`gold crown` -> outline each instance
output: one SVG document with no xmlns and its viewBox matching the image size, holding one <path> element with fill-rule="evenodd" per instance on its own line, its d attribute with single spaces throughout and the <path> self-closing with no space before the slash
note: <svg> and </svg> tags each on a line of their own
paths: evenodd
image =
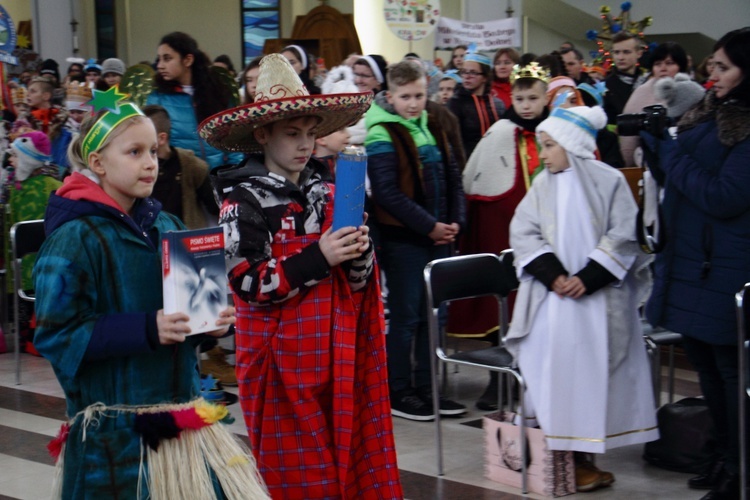
<svg viewBox="0 0 750 500">
<path fill-rule="evenodd" d="M 79 83 L 75 82 L 70 82 L 65 86 L 66 94 L 66 101 L 72 101 L 76 102 L 85 103 L 91 101 L 93 97 L 91 89 L 83 82 Z"/>
<path fill-rule="evenodd" d="M 22 104 L 26 103 L 27 91 L 26 87 L 21 87 L 11 88 L 11 98 L 14 105 L 18 104 Z"/>
<path fill-rule="evenodd" d="M 532 62 L 525 66 L 515 65 L 510 76 L 510 80 L 511 84 L 517 80 L 523 78 L 531 78 L 540 80 L 548 84 L 551 78 L 550 73 L 547 69 L 536 62 Z"/>
</svg>

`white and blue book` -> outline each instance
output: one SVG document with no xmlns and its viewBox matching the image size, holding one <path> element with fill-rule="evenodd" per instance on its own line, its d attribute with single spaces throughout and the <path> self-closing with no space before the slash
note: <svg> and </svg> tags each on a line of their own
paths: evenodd
<svg viewBox="0 0 750 500">
<path fill-rule="evenodd" d="M 180 312 L 187 314 L 190 318 L 189 323 L 191 335 L 216 330 L 216 323 L 221 311 L 227 308 L 228 284 L 224 251 L 224 235 L 221 226 L 197 230 L 171 231 L 164 234 L 162 238 L 162 265 L 164 314 Z"/>
</svg>

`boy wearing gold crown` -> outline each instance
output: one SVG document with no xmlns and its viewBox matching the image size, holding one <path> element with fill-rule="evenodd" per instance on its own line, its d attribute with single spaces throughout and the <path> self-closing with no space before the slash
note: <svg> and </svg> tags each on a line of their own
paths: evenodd
<svg viewBox="0 0 750 500">
<path fill-rule="evenodd" d="M 383 313 L 373 253 L 366 225 L 331 230 L 334 194 L 324 165 L 311 157 L 316 136 L 325 136 L 356 121 L 370 105 L 372 93 L 309 95 L 290 63 L 281 54 L 272 54 L 261 60 L 255 102 L 213 116 L 202 123 L 199 132 L 212 146 L 225 150 L 251 153 L 243 163 L 233 167 L 219 167 L 212 172 L 222 203 L 219 222 L 225 229 L 227 263 L 237 311 L 236 368 L 241 403 L 252 446 L 262 474 L 274 499 L 296 498 L 389 499 L 402 497 L 394 447 L 387 382 Z"/>
<path fill-rule="evenodd" d="M 540 164 L 535 128 L 548 115 L 546 90 L 550 79 L 548 71 L 535 62 L 523 67 L 515 66 L 511 75 L 512 91 L 512 105 L 505 118 L 493 124 L 478 144 L 463 173 L 463 185 L 467 200 L 468 225 L 459 245 L 461 254 L 468 254 L 488 252 L 498 254 L 509 246 L 508 226 L 516 207 L 531 185 L 531 181 Z M 476 336 L 497 335 L 497 303 L 494 298 L 480 298 L 460 302 L 451 305 L 447 329 L 449 333 Z M 479 410 L 493 410 L 497 408 L 497 376 L 493 372 L 490 385 L 476 404 Z"/>
<path fill-rule="evenodd" d="M 597 131 L 606 126 L 606 115 L 601 107 L 557 108 L 536 128 L 545 169 L 536 177 L 532 186 L 517 208 L 510 225 L 510 237 L 520 284 L 507 344 L 526 381 L 525 416 L 537 418 L 550 450 L 576 451 L 576 482 L 578 491 L 589 491 L 613 484 L 614 476 L 593 466 L 588 454 L 658 439 L 649 366 L 643 344 L 638 308 L 650 290 L 649 256 L 642 252 L 635 237 L 636 205 L 624 176 L 617 170 L 595 159 Z"/>
</svg>

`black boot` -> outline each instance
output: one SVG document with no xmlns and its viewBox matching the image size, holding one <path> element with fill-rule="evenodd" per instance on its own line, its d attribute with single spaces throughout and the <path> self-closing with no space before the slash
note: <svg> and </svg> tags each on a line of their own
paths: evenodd
<svg viewBox="0 0 750 500">
<path fill-rule="evenodd" d="M 688 479 L 688 487 L 692 489 L 711 489 L 718 484 L 724 465 L 724 460 L 718 460 L 709 465 L 709 467 L 700 475 Z"/>
<path fill-rule="evenodd" d="M 740 479 L 738 473 L 731 473 L 723 469 L 719 479 L 715 487 L 708 493 L 701 498 L 701 500 L 738 500 L 740 497 Z"/>
</svg>

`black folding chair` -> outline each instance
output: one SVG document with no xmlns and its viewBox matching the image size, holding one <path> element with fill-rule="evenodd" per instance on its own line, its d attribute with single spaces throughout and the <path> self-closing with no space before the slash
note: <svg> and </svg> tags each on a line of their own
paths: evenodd
<svg viewBox="0 0 750 500">
<path fill-rule="evenodd" d="M 492 254 L 479 254 L 445 258 L 432 261 L 425 267 L 424 276 L 426 286 L 430 345 L 431 353 L 433 402 L 435 415 L 438 475 L 443 475 L 443 461 L 441 424 L 439 408 L 439 363 L 452 363 L 477 367 L 510 375 L 515 379 L 519 389 L 519 401 L 524 402 L 524 381 L 518 369 L 514 368 L 512 355 L 503 347 L 503 340 L 508 330 L 507 295 L 519 286 L 513 266 L 513 257 L 512 250 L 506 250 L 500 256 Z M 463 351 L 447 354 L 444 348 L 446 344 L 446 335 L 444 329 L 440 327 L 438 316 L 441 305 L 457 300 L 482 296 L 495 296 L 499 303 L 499 312 L 498 323 L 500 330 L 500 346 Z M 522 492 L 527 493 L 527 448 L 522 446 Z M 520 405 L 520 439 L 523 443 L 526 439 L 524 405 Z M 502 384 L 499 384 L 499 402 L 502 403 Z"/>
<path fill-rule="evenodd" d="M 45 239 L 44 221 L 40 220 L 22 221 L 13 225 L 10 231 L 10 238 L 12 253 L 12 257 L 14 292 L 14 327 L 16 374 L 16 384 L 21 385 L 20 338 L 20 300 L 35 302 L 33 291 L 23 289 L 21 270 L 22 259 L 26 256 L 38 252 Z"/>
</svg>

